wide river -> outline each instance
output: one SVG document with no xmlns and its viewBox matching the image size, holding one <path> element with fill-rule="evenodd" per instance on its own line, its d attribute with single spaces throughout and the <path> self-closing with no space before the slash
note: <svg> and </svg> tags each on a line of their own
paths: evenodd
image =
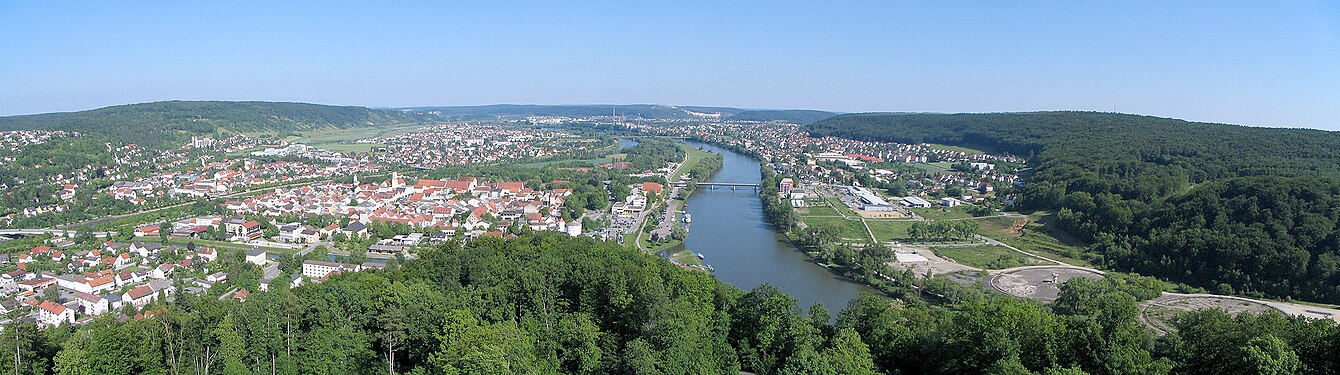
<svg viewBox="0 0 1340 375">
<path fill-rule="evenodd" d="M 799 299 L 798 305 L 804 312 L 812 303 L 821 303 L 835 314 L 843 309 L 860 291 L 875 292 L 870 288 L 847 280 L 816 264 L 778 233 L 764 218 L 760 198 L 753 188 L 732 189 L 719 187 L 714 189 L 700 188 L 691 194 L 687 202 L 687 212 L 692 215 L 691 229 L 682 247 L 705 256 L 704 262 L 715 268 L 714 276 L 745 291 L 764 284 L 769 284 Z M 708 144 L 689 142 L 690 145 L 723 155 L 723 168 L 708 181 L 715 182 L 760 183 L 761 164 L 748 156 Z"/>
</svg>

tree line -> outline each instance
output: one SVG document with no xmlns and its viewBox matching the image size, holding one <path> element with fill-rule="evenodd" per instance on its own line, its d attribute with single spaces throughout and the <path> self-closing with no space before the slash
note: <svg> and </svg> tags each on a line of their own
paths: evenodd
<svg viewBox="0 0 1340 375">
<path fill-rule="evenodd" d="M 1108 113 L 1074 112 L 977 114 L 845 114 L 812 125 L 813 135 L 833 135 L 859 139 L 916 143 L 929 142 L 962 145 L 1030 157 L 1030 166 L 1017 208 L 1056 210 L 1057 226 L 1090 243 L 1100 265 L 1158 276 L 1226 293 L 1340 302 L 1340 277 L 1336 272 L 1340 249 L 1340 217 L 1330 207 L 1340 193 L 1335 180 L 1340 178 L 1340 133 L 1314 130 L 1257 128 Z"/>
<path fill-rule="evenodd" d="M 711 277 L 616 244 L 546 232 L 520 236 L 514 240 L 486 237 L 465 243 L 453 242 L 422 251 L 420 258 L 378 270 L 336 275 L 321 283 L 291 289 L 277 282 L 270 291 L 255 291 L 244 301 L 218 298 L 222 290 L 155 303 L 130 318 L 100 317 L 87 324 L 38 330 L 32 323 L 8 323 L 0 339 L 0 362 L 22 374 L 536 374 L 541 373 L 684 374 L 753 372 L 759 374 L 1126 374 L 1337 373 L 1340 331 L 1334 322 L 1286 317 L 1277 313 L 1234 317 L 1215 310 L 1181 315 L 1172 322 L 1176 332 L 1157 338 L 1137 320 L 1138 304 L 1129 287 L 1115 279 L 1070 281 L 1056 302 L 1048 305 L 986 293 L 974 287 L 946 286 L 943 291 L 956 297 L 945 304 L 932 304 L 913 294 L 896 300 L 865 293 L 835 314 L 822 305 L 799 307 L 795 298 L 767 285 L 744 292 Z"/>
</svg>

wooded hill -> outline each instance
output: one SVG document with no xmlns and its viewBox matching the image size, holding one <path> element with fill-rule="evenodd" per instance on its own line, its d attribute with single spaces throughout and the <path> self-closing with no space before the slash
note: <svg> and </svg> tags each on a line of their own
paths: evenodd
<svg viewBox="0 0 1340 375">
<path fill-rule="evenodd" d="M 498 105 L 409 107 L 404 110 L 419 112 L 433 112 L 447 116 L 473 117 L 477 118 L 507 116 L 555 116 L 584 117 L 617 115 L 632 118 L 655 119 L 688 119 L 709 118 L 704 115 L 718 115 L 723 119 L 747 121 L 783 121 L 801 124 L 807 124 L 836 115 L 831 112 L 812 110 L 750 110 L 726 107 L 685 106 L 638 104 L 616 105 L 544 105 L 496 104 Z"/>
<path fill-rule="evenodd" d="M 831 135 L 855 139 L 970 146 L 1029 157 L 1033 169 L 1022 189 L 1022 209 L 1056 209 L 1059 226 L 1091 242 L 1101 264 L 1202 286 L 1219 292 L 1340 302 L 1340 181 L 1340 133 L 1315 130 L 1259 128 L 1110 113 L 1078 112 L 1040 112 L 1030 113 L 958 114 L 846 114 L 812 124 L 811 135 Z"/>
<path fill-rule="evenodd" d="M 1073 280 L 1064 285 L 1061 298 L 1049 306 L 986 292 L 975 286 L 960 286 L 950 306 L 930 305 L 913 296 L 895 300 L 864 294 L 845 306 L 796 306 L 796 299 L 766 285 L 745 292 L 695 271 L 617 244 L 547 232 L 506 240 L 486 236 L 464 244 L 454 242 L 420 252 L 420 258 L 398 265 L 393 259 L 385 269 L 335 275 L 318 284 L 292 288 L 278 282 L 265 292 L 256 288 L 261 271 L 236 251 L 219 254 L 230 280 L 199 296 L 184 294 L 152 303 L 145 313 L 120 320 L 109 313 L 80 326 L 68 325 L 37 331 L 35 323 L 11 321 L 0 334 L 0 368 L 20 374 L 594 374 L 738 374 L 741 370 L 762 375 L 991 374 L 1335 374 L 1337 370 L 1340 330 L 1331 320 L 1309 321 L 1276 313 L 1235 317 L 1214 309 L 1174 318 L 1175 333 L 1156 338 L 1137 319 L 1136 295 L 1149 296 L 1111 278 L 1103 281 Z M 243 301 L 218 297 L 235 286 L 254 291 Z M 300 259 L 285 259 L 285 266 L 295 272 Z"/>
<path fill-rule="evenodd" d="M 121 141 L 148 146 L 174 145 L 193 136 L 230 134 L 234 132 L 262 131 L 290 132 L 318 128 L 345 128 L 379 126 L 426 121 L 425 115 L 405 111 L 372 109 L 353 106 L 332 106 L 302 103 L 207 101 L 166 101 L 115 106 L 85 111 L 0 117 L 0 130 L 36 129 L 77 131 L 82 133 L 106 135 Z"/>
</svg>

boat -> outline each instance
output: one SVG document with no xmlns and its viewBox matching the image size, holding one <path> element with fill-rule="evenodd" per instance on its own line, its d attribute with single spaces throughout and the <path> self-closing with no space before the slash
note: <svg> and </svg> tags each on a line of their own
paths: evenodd
<svg viewBox="0 0 1340 375">
<path fill-rule="evenodd" d="M 701 253 L 696 253 L 696 255 L 700 260 L 705 259 L 705 256 Z"/>
<path fill-rule="evenodd" d="M 692 219 L 692 215 L 687 213 L 685 213 L 683 217 L 683 222 L 686 223 L 691 223 Z"/>
<path fill-rule="evenodd" d="M 705 269 L 709 271 L 710 272 L 714 272 L 715 270 L 713 266 L 709 265 L 704 265 Z"/>
</svg>

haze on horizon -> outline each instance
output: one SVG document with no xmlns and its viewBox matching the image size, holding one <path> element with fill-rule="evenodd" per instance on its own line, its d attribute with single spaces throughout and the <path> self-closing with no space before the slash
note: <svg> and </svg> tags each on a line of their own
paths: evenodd
<svg viewBox="0 0 1340 375">
<path fill-rule="evenodd" d="M 734 2 L 649 3 L 633 2 L 470 4 L 407 3 L 394 5 L 313 2 L 200 4 L 172 2 L 102 3 L 0 2 L 0 115 L 83 110 L 113 105 L 164 100 L 257 100 L 388 107 L 445 105 L 629 103 L 811 109 L 839 111 L 979 112 L 1057 110 L 1111 111 L 1244 125 L 1340 129 L 1340 4 L 1324 1 L 1201 3 L 1140 1 L 942 4 L 890 2 L 800 3 Z"/>
</svg>

